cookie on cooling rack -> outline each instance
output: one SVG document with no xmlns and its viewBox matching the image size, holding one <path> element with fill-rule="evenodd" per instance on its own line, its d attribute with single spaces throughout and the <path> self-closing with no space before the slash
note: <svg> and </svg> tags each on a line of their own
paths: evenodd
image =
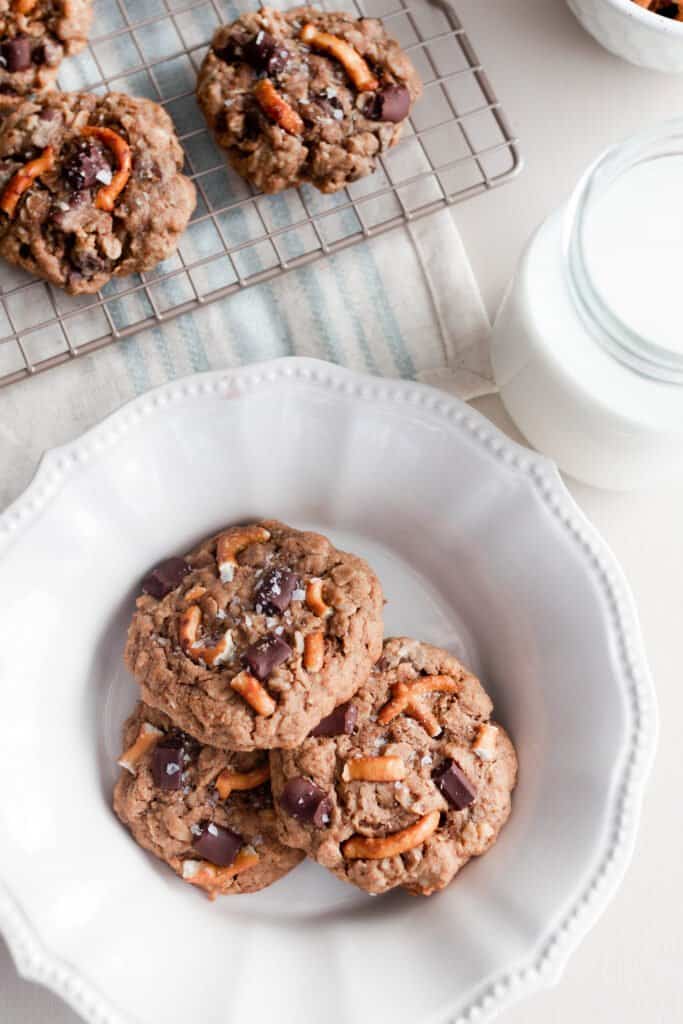
<svg viewBox="0 0 683 1024">
<path fill-rule="evenodd" d="M 324 535 L 296 530 L 277 521 L 265 521 L 228 529 L 204 542 L 184 559 L 175 557 L 159 565 L 145 580 L 128 635 L 126 663 L 141 686 L 143 700 L 169 714 L 176 724 L 204 742 L 234 750 L 296 746 L 333 707 L 351 697 L 381 654 L 383 593 L 376 575 L 361 558 L 337 550 Z"/>
<path fill-rule="evenodd" d="M 400 885 L 417 894 L 428 895 L 445 887 L 471 857 L 484 853 L 495 841 L 509 814 L 517 767 L 515 751 L 503 729 L 490 721 L 492 704 L 480 683 L 453 655 L 427 644 L 401 638 L 388 640 L 374 672 L 349 703 L 320 724 L 297 750 L 271 752 L 271 780 L 283 842 L 302 850 L 339 877 L 371 893 L 381 893 Z"/>
<path fill-rule="evenodd" d="M 0 0 L 0 110 L 7 109 L 20 98 L 51 88 L 54 84 L 62 59 L 77 52 L 85 46 L 92 19 L 93 0 Z"/>
<path fill-rule="evenodd" d="M 422 88 L 416 70 L 379 20 L 321 11 L 312 7 L 302 7 L 283 12 L 267 8 L 241 15 L 233 24 L 218 29 L 200 70 L 197 92 L 199 103 L 220 146 L 224 148 L 233 167 L 257 188 L 270 193 L 307 182 L 329 194 L 374 171 L 378 156 L 399 141 L 402 126 Z"/>
<path fill-rule="evenodd" d="M 74 294 L 95 292 L 112 278 L 150 269 L 173 253 L 195 206 L 195 187 L 182 173 L 183 153 L 168 114 L 154 102 L 118 93 L 103 95 L 53 92 L 40 99 L 24 101 L 0 123 L 0 256 Z"/>
<path fill-rule="evenodd" d="M 283 877 L 303 859 L 304 854 L 282 845 L 277 837 L 269 783 L 268 757 L 260 753 L 235 753 L 204 746 L 175 727 L 167 716 L 140 703 L 124 727 L 124 752 L 119 762 L 123 770 L 114 791 L 114 808 L 121 821 L 129 828 L 136 842 L 169 865 L 184 880 L 205 890 L 210 896 L 256 892 Z"/>
</svg>

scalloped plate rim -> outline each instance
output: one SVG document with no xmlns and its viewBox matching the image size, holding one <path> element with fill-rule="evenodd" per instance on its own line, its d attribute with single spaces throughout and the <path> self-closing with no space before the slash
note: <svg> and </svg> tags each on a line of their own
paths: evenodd
<svg viewBox="0 0 683 1024">
<path fill-rule="evenodd" d="M 448 420 L 454 432 L 464 432 L 493 458 L 515 466 L 567 532 L 575 534 L 591 569 L 611 598 L 611 628 L 630 640 L 630 670 L 623 665 L 623 683 L 632 707 L 633 719 L 624 771 L 615 793 L 609 837 L 595 873 L 574 898 L 572 905 L 540 946 L 521 961 L 504 968 L 493 981 L 487 981 L 462 1010 L 446 1010 L 436 1018 L 444 1024 L 484 1024 L 523 997 L 558 983 L 571 955 L 607 907 L 623 879 L 634 851 L 645 789 L 657 746 L 658 716 L 656 695 L 645 652 L 634 598 L 615 556 L 568 491 L 554 462 L 511 439 L 481 413 L 458 398 L 418 382 L 362 374 L 325 361 L 303 357 L 286 357 L 240 367 L 206 371 L 165 383 L 123 404 L 74 440 L 46 451 L 26 489 L 0 515 L 0 557 L 24 525 L 66 484 L 70 470 L 86 463 L 92 444 L 112 445 L 148 411 L 157 410 L 170 401 L 193 401 L 203 393 L 214 393 L 220 388 L 231 401 L 247 399 L 251 389 L 282 377 L 340 393 L 333 385 L 345 382 L 348 397 L 398 402 L 410 397 L 427 412 Z M 91 1024 L 134 1024 L 134 1019 L 119 1012 L 110 1000 L 61 957 L 45 948 L 2 879 L 0 879 L 0 929 L 20 977 L 46 986 Z M 235 394 L 226 394 L 231 383 L 237 388 Z M 110 427 L 120 422 L 120 428 L 112 433 Z"/>
</svg>

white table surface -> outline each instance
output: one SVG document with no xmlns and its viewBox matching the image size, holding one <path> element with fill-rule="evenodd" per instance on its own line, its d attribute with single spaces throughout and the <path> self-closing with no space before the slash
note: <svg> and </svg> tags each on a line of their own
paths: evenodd
<svg viewBox="0 0 683 1024">
<path fill-rule="evenodd" d="M 667 492 L 620 495 L 599 492 L 568 481 L 571 491 L 614 550 L 634 589 L 660 702 L 661 730 L 659 751 L 647 799 L 634 862 L 617 897 L 572 960 L 559 986 L 524 1002 L 500 1018 L 507 1024 L 573 1024 L 580 1020 L 625 1024 L 675 1024 L 683 1019 L 683 931 L 680 907 L 683 888 L 683 776 L 679 724 L 683 714 L 683 687 L 677 643 L 683 627 L 683 480 L 676 480 Z M 650 121 L 682 113 L 683 79 L 635 69 L 604 52 L 581 30 L 561 0 L 456 0 L 456 5 L 522 143 L 527 165 L 519 179 L 499 190 L 470 201 L 455 213 L 489 310 L 493 314 L 529 232 L 563 199 L 587 163 L 606 145 L 640 129 Z M 0 939 L 0 1024 L 77 1024 L 77 1017 L 50 993 L 19 980 Z M 496 397 L 476 402 L 482 411 L 513 436 L 517 436 Z"/>
</svg>

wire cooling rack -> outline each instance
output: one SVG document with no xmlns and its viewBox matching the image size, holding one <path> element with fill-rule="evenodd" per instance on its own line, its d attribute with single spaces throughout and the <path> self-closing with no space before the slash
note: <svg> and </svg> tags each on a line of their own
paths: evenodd
<svg viewBox="0 0 683 1024">
<path fill-rule="evenodd" d="M 172 117 L 186 156 L 186 171 L 197 185 L 199 205 L 175 255 L 151 272 L 111 281 L 97 296 L 71 297 L 11 266 L 0 264 L 0 387 L 45 370 L 248 287 L 494 187 L 510 179 L 521 166 L 518 147 L 488 79 L 449 0 L 333 0 L 320 6 L 382 18 L 416 65 L 426 87 L 398 146 L 382 158 L 376 173 L 329 197 L 308 186 L 275 196 L 259 195 L 230 169 L 210 137 L 194 97 L 196 73 L 215 28 L 257 3 L 217 0 L 96 0 L 93 37 L 85 51 L 64 63 L 59 80 L 61 89 L 116 90 L 149 97 L 163 104 Z"/>
</svg>

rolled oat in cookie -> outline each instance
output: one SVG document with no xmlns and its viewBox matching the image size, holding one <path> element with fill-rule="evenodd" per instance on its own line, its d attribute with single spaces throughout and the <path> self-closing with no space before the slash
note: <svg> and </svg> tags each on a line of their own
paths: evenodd
<svg viewBox="0 0 683 1024">
<path fill-rule="evenodd" d="M 267 194 L 309 182 L 325 193 L 332 193 L 375 170 L 378 156 L 398 142 L 402 126 L 422 88 L 418 75 L 397 42 L 389 36 L 379 20 L 323 11 L 313 7 L 300 7 L 284 12 L 266 8 L 244 14 L 232 24 L 218 29 L 198 75 L 198 101 L 220 146 L 224 148 L 234 169 Z"/>
<path fill-rule="evenodd" d="M 114 808 L 121 821 L 129 828 L 136 842 L 169 865 L 184 880 L 205 890 L 210 897 L 259 891 L 284 876 L 303 859 L 303 854 L 281 844 L 277 838 L 269 782 L 268 760 L 262 753 L 234 753 L 200 745 L 196 740 L 174 727 L 167 715 L 140 703 L 124 727 L 124 752 L 119 762 L 123 770 L 114 790 Z"/>
<path fill-rule="evenodd" d="M 151 269 L 174 251 L 195 206 L 195 188 L 182 173 L 183 154 L 168 114 L 154 102 L 117 93 L 100 96 L 83 93 L 53 93 L 41 99 L 22 102 L 0 125 L 0 256 L 74 294 L 96 292 L 112 278 Z"/>
<path fill-rule="evenodd" d="M 125 662 L 141 686 L 143 700 L 169 714 L 177 724 L 206 743 L 234 750 L 296 746 L 336 705 L 351 698 L 381 653 L 383 597 L 379 581 L 364 560 L 335 549 L 328 539 L 316 533 L 298 531 L 274 520 L 228 529 L 205 541 L 184 559 L 170 558 L 147 574 L 128 635 Z"/>
<path fill-rule="evenodd" d="M 41 93 L 53 87 L 63 58 L 76 53 L 85 46 L 93 15 L 93 0 L 0 0 L 0 111 L 8 110 L 22 98 L 34 93 Z"/>
<path fill-rule="evenodd" d="M 296 750 L 271 751 L 271 781 L 282 841 L 305 852 L 339 877 L 371 893 L 381 893 L 401 885 L 413 893 L 427 895 L 444 888 L 471 857 L 483 854 L 495 841 L 509 814 L 517 770 L 516 752 L 502 727 L 491 722 L 492 703 L 480 683 L 455 657 L 431 645 L 404 638 L 386 640 L 383 654 L 368 680 L 348 703 L 324 720 Z"/>
</svg>

